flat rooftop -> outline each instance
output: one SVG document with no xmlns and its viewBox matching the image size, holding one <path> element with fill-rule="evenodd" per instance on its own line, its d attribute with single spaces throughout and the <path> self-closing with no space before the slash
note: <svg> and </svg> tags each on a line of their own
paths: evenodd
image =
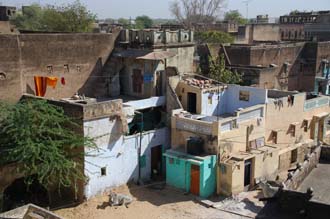
<svg viewBox="0 0 330 219">
<path fill-rule="evenodd" d="M 317 167 L 312 170 L 312 171 L 298 188 L 298 191 L 302 192 L 306 192 L 309 187 L 312 187 L 314 191 L 312 200 L 323 202 L 329 204 L 330 204 L 330 183 L 329 178 L 330 180 L 330 162 L 323 162 L 321 160 Z"/>
</svg>

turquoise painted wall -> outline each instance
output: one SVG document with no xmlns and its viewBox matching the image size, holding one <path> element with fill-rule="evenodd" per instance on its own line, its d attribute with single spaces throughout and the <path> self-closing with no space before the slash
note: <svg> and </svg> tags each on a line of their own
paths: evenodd
<svg viewBox="0 0 330 219">
<path fill-rule="evenodd" d="M 166 157 L 166 182 L 167 184 L 186 191 L 189 191 L 190 187 L 190 164 L 185 159 L 175 158 Z M 170 159 L 173 159 L 173 163 L 170 162 Z"/>
<path fill-rule="evenodd" d="M 200 181 L 200 196 L 205 198 L 215 193 L 216 187 L 216 155 L 212 155 L 205 159 L 203 163 L 200 167 L 201 176 Z"/>
<path fill-rule="evenodd" d="M 172 164 L 170 161 L 171 157 L 166 157 L 166 183 L 177 188 L 182 189 L 189 193 L 190 189 L 190 173 L 192 164 L 189 160 L 182 158 L 174 157 Z M 197 161 L 201 162 L 200 167 L 200 197 L 208 197 L 215 193 L 216 185 L 216 155 L 212 155 L 207 157 L 202 160 L 198 159 Z"/>
</svg>

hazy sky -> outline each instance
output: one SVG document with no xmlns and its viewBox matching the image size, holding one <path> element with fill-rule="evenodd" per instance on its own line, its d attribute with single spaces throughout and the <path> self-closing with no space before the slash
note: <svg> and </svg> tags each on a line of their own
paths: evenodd
<svg viewBox="0 0 330 219">
<path fill-rule="evenodd" d="M 92 11 L 97 14 L 99 18 L 105 18 L 110 17 L 115 18 L 124 17 L 129 18 L 130 16 L 133 18 L 139 15 L 145 14 L 153 18 L 171 18 L 171 15 L 169 11 L 169 5 L 172 0 L 81 0 L 81 2 L 87 6 Z M 254 17 L 259 14 L 267 14 L 271 17 L 276 17 L 284 14 L 296 9 L 309 11 L 314 10 L 330 10 L 330 0 L 250 0 L 249 9 L 249 18 Z M 43 4 L 60 4 L 75 1 L 73 0 L 0 0 L 1 5 L 12 5 L 19 6 L 29 4 L 35 2 Z M 227 0 L 227 5 L 224 11 L 238 9 L 246 17 L 246 4 L 241 0 Z"/>
</svg>

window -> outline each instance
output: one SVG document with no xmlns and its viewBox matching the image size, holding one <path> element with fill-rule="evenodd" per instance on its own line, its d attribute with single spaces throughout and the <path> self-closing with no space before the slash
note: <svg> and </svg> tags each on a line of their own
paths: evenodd
<svg viewBox="0 0 330 219">
<path fill-rule="evenodd" d="M 4 72 L 0 72 L 0 81 L 5 80 L 6 80 L 6 74 Z"/>
<path fill-rule="evenodd" d="M 304 130 L 304 132 L 308 132 L 308 127 L 309 121 L 308 120 L 304 120 L 302 126 Z"/>
<path fill-rule="evenodd" d="M 289 131 L 289 133 L 291 137 L 295 137 L 296 127 L 296 125 L 294 124 L 290 124 Z"/>
<path fill-rule="evenodd" d="M 68 73 L 69 71 L 69 66 L 70 65 L 66 64 L 64 66 L 64 72 Z"/>
<path fill-rule="evenodd" d="M 297 162 L 298 150 L 299 149 L 295 149 L 291 151 L 291 164 Z"/>
<path fill-rule="evenodd" d="M 213 94 L 209 94 L 208 97 L 208 104 L 212 105 Z"/>
<path fill-rule="evenodd" d="M 272 131 L 271 135 L 271 139 L 270 139 L 273 144 L 277 144 L 278 140 L 277 138 L 278 136 L 278 132 L 276 131 Z"/>
<path fill-rule="evenodd" d="M 102 167 L 101 170 L 101 176 L 106 176 L 106 167 Z"/>
<path fill-rule="evenodd" d="M 53 66 L 52 65 L 48 65 L 47 68 L 47 70 L 49 74 L 53 73 Z"/>
<path fill-rule="evenodd" d="M 264 137 L 263 137 L 256 139 L 249 142 L 249 148 L 252 149 L 257 149 L 264 146 L 265 145 L 265 141 Z"/>
<path fill-rule="evenodd" d="M 249 101 L 250 92 L 248 91 L 239 91 L 239 100 L 242 101 Z"/>
</svg>

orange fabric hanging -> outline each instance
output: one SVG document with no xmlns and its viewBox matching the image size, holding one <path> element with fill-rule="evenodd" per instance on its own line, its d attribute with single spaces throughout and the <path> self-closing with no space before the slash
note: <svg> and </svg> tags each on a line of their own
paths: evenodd
<svg viewBox="0 0 330 219">
<path fill-rule="evenodd" d="M 55 89 L 57 82 L 58 78 L 56 77 L 47 77 L 47 85 L 53 87 L 51 88 Z"/>
<path fill-rule="evenodd" d="M 34 76 L 35 88 L 36 92 L 36 96 L 39 96 L 44 97 L 46 92 L 47 86 L 47 78 L 45 77 L 38 76 Z"/>
</svg>

